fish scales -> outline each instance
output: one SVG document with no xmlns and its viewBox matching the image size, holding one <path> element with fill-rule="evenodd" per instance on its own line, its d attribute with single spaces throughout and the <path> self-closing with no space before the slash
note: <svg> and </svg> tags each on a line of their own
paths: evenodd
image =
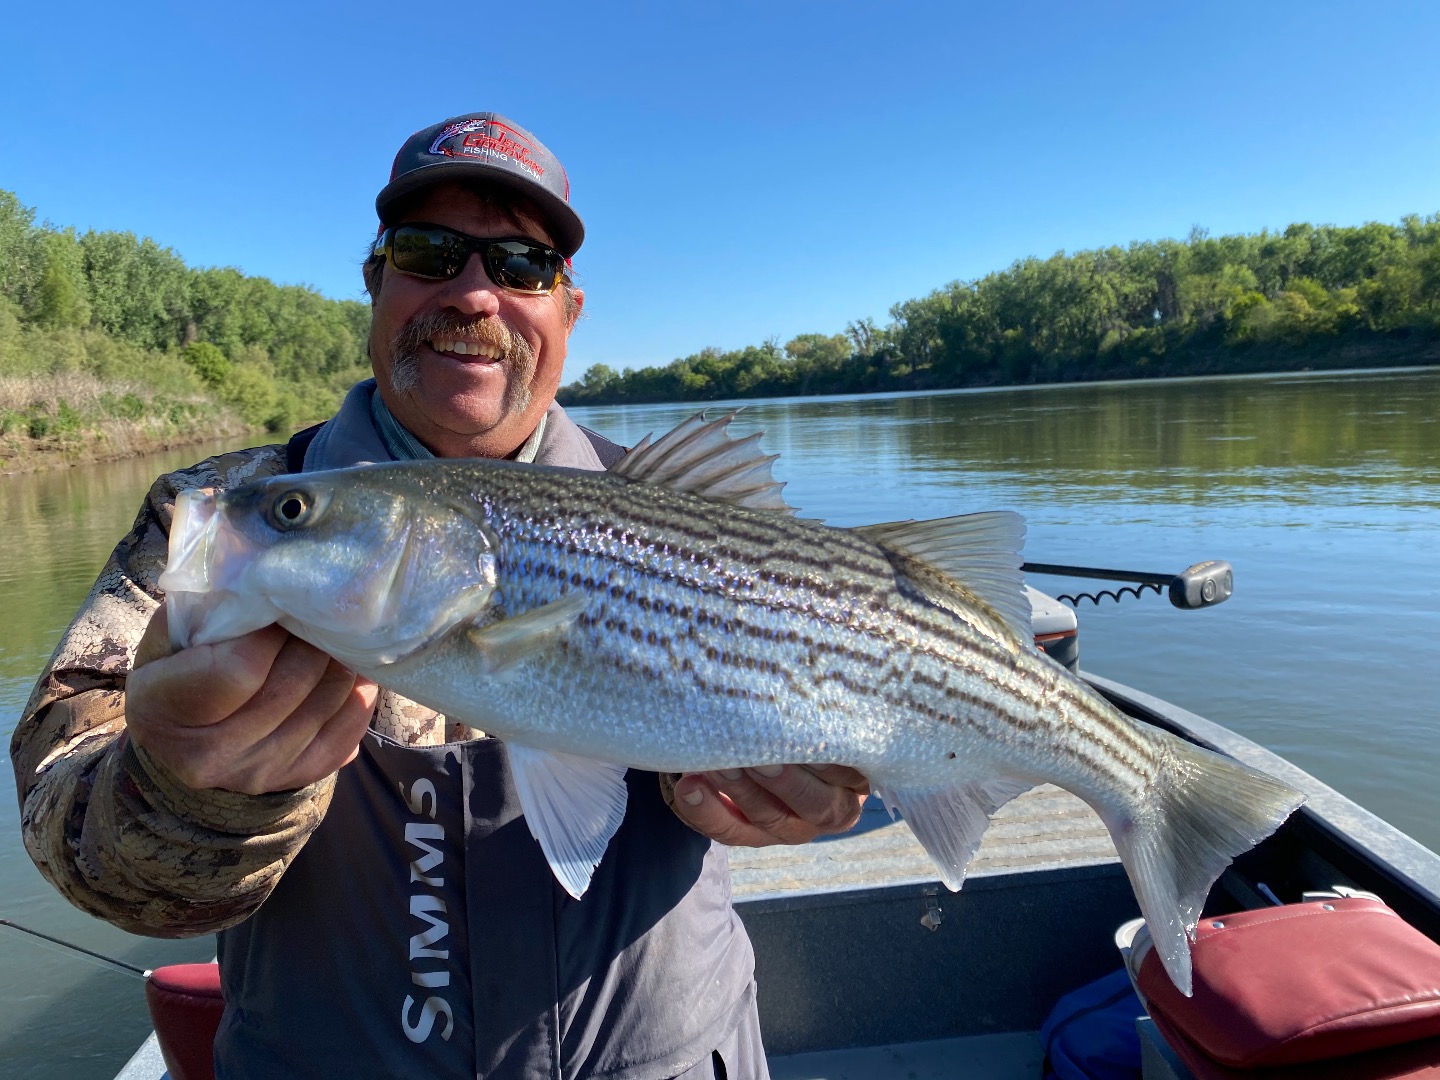
<svg viewBox="0 0 1440 1080">
<path fill-rule="evenodd" d="M 1138 730 L 1072 695 L 1070 737 L 1056 744 L 1054 723 L 1038 717 L 1055 701 L 1057 682 L 1047 661 L 1006 649 L 944 611 L 902 595 L 892 565 L 874 545 L 854 534 L 783 516 L 687 499 L 655 487 L 575 472 L 548 477 L 540 484 L 488 484 L 482 514 L 501 539 L 502 553 L 497 589 L 504 611 L 529 611 L 575 588 L 599 594 L 582 623 L 593 631 L 582 643 L 563 647 L 585 665 L 606 663 L 623 675 L 685 679 L 699 692 L 774 704 L 785 695 L 797 695 L 819 710 L 850 708 L 854 699 L 870 699 L 938 729 L 924 742 L 945 741 L 945 729 L 961 725 L 987 738 L 1000 733 L 1021 752 L 1068 752 L 1077 774 L 1105 770 L 1091 782 L 1122 782 L 1132 789 L 1148 781 L 1153 747 Z M 962 659 L 971 665 L 979 654 L 978 687 L 956 686 L 949 675 Z M 723 633 L 725 646 L 699 649 L 694 642 L 707 625 Z M 830 737 L 825 748 L 798 760 L 818 762 L 841 741 Z M 888 754 L 895 744 L 870 741 L 873 754 Z M 671 760 L 669 768 L 706 766 Z"/>
</svg>

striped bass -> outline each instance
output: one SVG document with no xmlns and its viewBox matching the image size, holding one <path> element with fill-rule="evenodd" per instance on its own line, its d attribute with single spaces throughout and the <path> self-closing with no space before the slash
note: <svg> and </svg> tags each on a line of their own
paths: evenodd
<svg viewBox="0 0 1440 1080">
<path fill-rule="evenodd" d="M 928 852 L 948 888 L 958 889 L 992 813 L 1009 799 L 1042 781 L 1058 784 L 1093 806 L 1110 831 L 1166 968 L 1181 991 L 1190 992 L 1189 942 L 1211 885 L 1230 860 L 1272 833 L 1303 797 L 1275 779 L 1127 717 L 1034 647 L 1020 569 L 1023 521 L 1005 512 L 843 529 L 793 517 L 753 436 L 731 440 L 725 418 L 693 418 L 654 444 L 642 442 L 606 474 L 485 460 L 428 460 L 277 477 L 219 493 L 185 492 L 177 502 L 169 565 L 161 580 L 177 645 L 213 642 L 276 622 L 388 689 L 504 740 L 525 817 L 562 886 L 580 898 L 625 812 L 625 768 L 693 772 L 782 764 L 838 763 L 860 770 Z"/>
</svg>

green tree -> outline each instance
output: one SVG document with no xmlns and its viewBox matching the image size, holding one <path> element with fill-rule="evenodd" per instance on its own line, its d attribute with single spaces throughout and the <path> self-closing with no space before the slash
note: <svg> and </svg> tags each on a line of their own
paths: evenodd
<svg viewBox="0 0 1440 1080">
<path fill-rule="evenodd" d="M 132 233 L 90 231 L 80 237 L 95 322 L 115 336 L 143 347 L 163 348 L 180 344 L 188 321 L 188 295 L 191 272 L 171 249 L 162 248 L 149 238 L 138 240 Z"/>
<path fill-rule="evenodd" d="M 579 390 L 580 400 L 600 399 L 614 388 L 619 381 L 619 376 L 616 371 L 604 364 L 595 364 L 586 370 L 581 379 Z"/>
<path fill-rule="evenodd" d="M 220 400 L 234 408 L 248 423 L 258 426 L 263 425 L 276 431 L 286 422 L 281 407 L 281 392 L 272 376 L 261 368 L 253 365 L 231 365 L 226 361 L 227 369 L 218 385 Z M 214 346 L 208 347 L 218 353 Z"/>
<path fill-rule="evenodd" d="M 218 387 L 224 384 L 232 373 L 232 364 L 221 349 L 211 343 L 202 341 L 194 341 L 185 345 L 181 351 L 182 358 L 208 386 Z"/>
<path fill-rule="evenodd" d="M 90 307 L 84 270 L 84 256 L 73 230 L 44 232 L 40 246 L 42 263 L 32 297 L 31 306 L 34 321 L 43 327 L 54 329 L 87 327 L 90 321 Z"/>
<path fill-rule="evenodd" d="M 0 190 L 0 296 L 23 306 L 35 281 L 40 260 L 38 247 L 39 231 L 34 228 L 35 211 L 22 205 L 16 195 L 8 191 Z"/>
</svg>

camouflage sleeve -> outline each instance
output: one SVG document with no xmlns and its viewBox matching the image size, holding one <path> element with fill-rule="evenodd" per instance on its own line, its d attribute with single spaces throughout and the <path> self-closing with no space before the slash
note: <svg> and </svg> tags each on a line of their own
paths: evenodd
<svg viewBox="0 0 1440 1080">
<path fill-rule="evenodd" d="M 261 796 L 187 788 L 125 737 L 125 680 L 142 633 L 160 601 L 156 581 L 165 564 L 174 495 L 185 487 L 224 486 L 283 471 L 283 447 L 268 447 L 220 456 L 155 481 L 131 532 L 121 541 L 42 674 L 16 729 L 11 745 L 25 845 L 40 871 L 76 906 L 131 932 L 170 938 L 211 932 L 244 920 L 266 897 L 326 812 L 334 778 L 295 792 Z"/>
</svg>

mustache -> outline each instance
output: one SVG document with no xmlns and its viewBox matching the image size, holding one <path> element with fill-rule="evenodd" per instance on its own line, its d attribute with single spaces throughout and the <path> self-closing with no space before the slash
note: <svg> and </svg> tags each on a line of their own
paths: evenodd
<svg viewBox="0 0 1440 1080">
<path fill-rule="evenodd" d="M 419 349 L 436 338 L 464 339 L 490 347 L 499 353 L 499 362 L 509 369 L 512 377 L 508 380 L 505 406 L 512 412 L 522 411 L 529 403 L 536 361 L 533 349 L 528 341 L 496 316 L 467 317 L 451 309 L 419 313 L 407 320 L 395 334 L 391 352 L 392 359 L 391 384 L 400 394 L 414 388 L 420 381 Z"/>
</svg>

